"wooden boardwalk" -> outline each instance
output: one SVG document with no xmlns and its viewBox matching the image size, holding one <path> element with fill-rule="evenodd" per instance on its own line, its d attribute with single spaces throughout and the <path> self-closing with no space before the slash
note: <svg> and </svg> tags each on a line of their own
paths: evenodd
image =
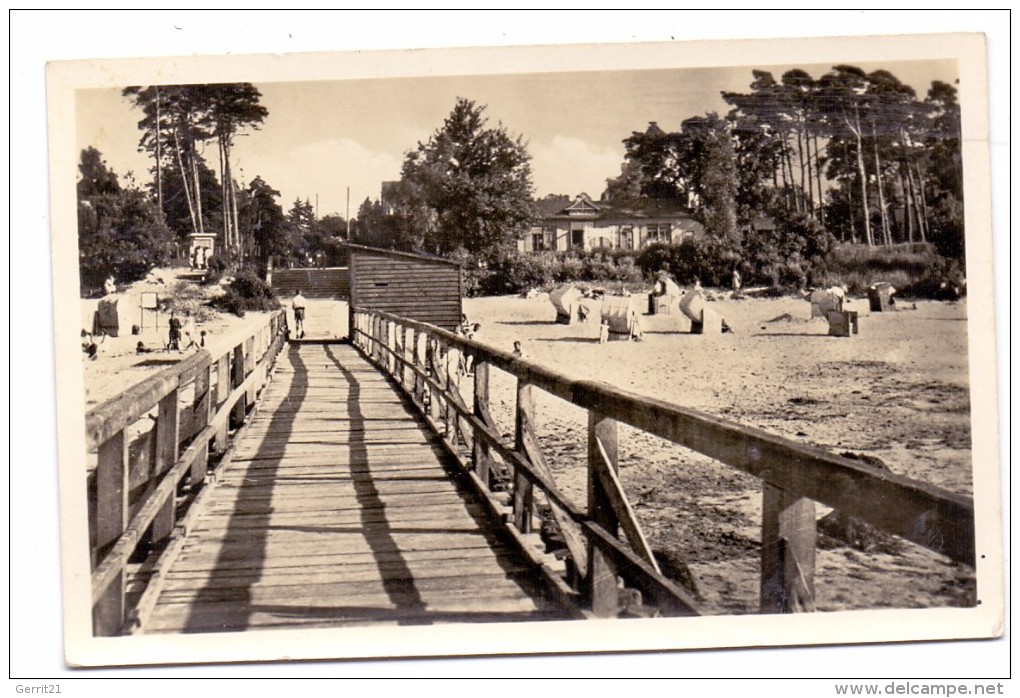
<svg viewBox="0 0 1020 698">
<path fill-rule="evenodd" d="M 140 633 L 237 631 L 254 628 L 329 627 L 375 624 L 526 621 L 566 617 L 563 611 L 550 606 L 532 584 L 533 570 L 486 525 L 481 506 L 446 465 L 437 439 L 408 408 L 384 376 L 347 344 L 289 344 L 280 355 L 276 371 L 252 420 L 239 435 L 231 458 L 207 493 L 181 547 L 162 578 L 153 607 L 141 617 Z"/>
</svg>

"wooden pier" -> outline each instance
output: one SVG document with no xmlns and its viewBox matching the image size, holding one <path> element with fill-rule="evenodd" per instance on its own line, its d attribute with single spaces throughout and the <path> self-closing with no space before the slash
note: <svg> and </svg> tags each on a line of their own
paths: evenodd
<svg viewBox="0 0 1020 698">
<path fill-rule="evenodd" d="M 281 354 L 274 379 L 265 392 L 258 411 L 236 441 L 230 463 L 224 467 L 177 556 L 159 582 L 161 587 L 152 610 L 140 622 L 140 633 L 236 631 L 259 627 L 274 628 L 378 624 L 537 620 L 564 617 L 564 611 L 548 605 L 530 578 L 531 572 L 498 537 L 482 516 L 482 507 L 444 465 L 443 450 L 383 377 L 349 345 L 293 344 Z"/>
<path fill-rule="evenodd" d="M 817 501 L 971 567 L 975 564 L 973 500 L 763 432 L 595 381 L 578 380 L 423 322 L 358 307 L 350 309 L 349 343 L 337 342 L 330 327 L 304 341 L 289 341 L 285 312 L 277 311 L 252 336 L 214 356 L 204 349 L 88 412 L 85 433 L 97 466 L 89 472 L 93 634 L 222 632 L 266 628 L 527 621 L 571 618 L 699 615 L 698 601 L 681 584 L 663 575 L 619 479 L 618 424 L 624 423 L 761 479 L 760 609 L 763 614 L 813 611 Z M 588 501 L 574 503 L 559 492 L 536 429 L 534 395 L 539 389 L 588 411 Z M 513 435 L 503 434 L 490 416 L 489 380 L 497 370 L 517 381 Z M 549 549 L 538 531 L 547 526 L 561 543 Z"/>
</svg>

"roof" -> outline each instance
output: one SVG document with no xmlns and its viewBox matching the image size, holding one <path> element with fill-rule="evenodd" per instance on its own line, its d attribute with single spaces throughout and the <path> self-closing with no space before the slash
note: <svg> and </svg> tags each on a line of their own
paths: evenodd
<svg viewBox="0 0 1020 698">
<path fill-rule="evenodd" d="M 536 202 L 542 220 L 578 218 L 570 215 L 570 211 L 589 206 L 594 212 L 589 219 L 602 220 L 622 219 L 626 220 L 643 219 L 671 219 L 684 218 L 697 220 L 689 208 L 675 204 L 672 200 L 646 198 L 632 205 L 616 206 L 604 201 L 594 202 L 583 193 L 571 201 L 566 202 L 562 199 L 546 199 Z"/>
<path fill-rule="evenodd" d="M 409 259 L 426 262 L 444 264 L 451 266 L 462 268 L 464 266 L 462 262 L 435 255 L 420 253 L 416 253 L 387 249 L 371 247 L 344 241 L 340 241 L 341 245 L 348 248 L 353 252 L 360 252 L 402 259 Z"/>
</svg>

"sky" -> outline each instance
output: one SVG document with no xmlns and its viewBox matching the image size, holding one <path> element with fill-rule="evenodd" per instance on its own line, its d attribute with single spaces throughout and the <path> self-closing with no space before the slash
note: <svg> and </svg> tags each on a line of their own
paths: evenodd
<svg viewBox="0 0 1020 698">
<path fill-rule="evenodd" d="M 713 111 L 723 115 L 729 110 L 720 93 L 749 91 L 753 68 L 769 70 L 778 78 L 791 67 L 801 67 L 817 78 L 832 66 L 828 64 L 735 67 L 423 77 L 303 82 L 254 82 L 269 113 L 264 124 L 237 137 L 233 151 L 234 173 L 244 186 L 258 175 L 281 193 L 280 202 L 285 211 L 298 199 L 310 201 L 320 215 L 354 216 L 365 198 L 378 199 L 382 181 L 399 179 L 403 156 L 438 130 L 460 96 L 483 106 L 490 126 L 503 125 L 512 136 L 521 136 L 531 155 L 535 195 L 587 193 L 596 199 L 605 188 L 606 180 L 619 175 L 624 156 L 623 139 L 654 121 L 667 130 L 676 130 L 685 118 Z M 150 157 L 137 151 L 139 112 L 115 89 L 78 91 L 77 120 L 79 148 L 96 146 L 119 177 L 131 171 L 138 180 L 149 180 Z M 958 78 L 954 60 L 856 64 L 867 70 L 886 68 L 923 96 L 934 79 L 952 83 Z M 204 147 L 209 166 L 217 167 L 217 148 L 212 141 Z"/>
</svg>

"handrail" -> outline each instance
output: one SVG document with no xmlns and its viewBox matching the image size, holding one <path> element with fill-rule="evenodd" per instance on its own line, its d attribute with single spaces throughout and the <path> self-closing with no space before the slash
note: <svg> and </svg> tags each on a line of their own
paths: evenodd
<svg viewBox="0 0 1020 698">
<path fill-rule="evenodd" d="M 139 546 L 148 540 L 157 546 L 169 539 L 176 521 L 178 491 L 184 489 L 187 503 L 193 501 L 208 475 L 210 452 L 224 451 L 230 426 L 241 422 L 268 377 L 270 368 L 287 337 L 286 314 L 278 310 L 239 343 L 216 355 L 204 349 L 152 376 L 86 413 L 86 439 L 89 452 L 96 453 L 94 514 L 89 522 L 94 547 L 92 576 L 93 628 L 94 635 L 115 635 L 122 631 L 128 616 L 125 593 L 126 565 Z M 153 419 L 151 452 L 139 467 L 131 462 L 127 429 L 147 416 Z M 182 389 L 192 387 L 193 400 L 181 409 Z M 143 492 L 133 498 L 132 485 Z M 186 415 L 191 422 L 182 425 Z"/>
<path fill-rule="evenodd" d="M 813 609 L 813 576 L 816 532 L 813 502 L 819 502 L 969 566 L 975 564 L 973 499 L 761 431 L 667 402 L 630 392 L 600 381 L 578 379 L 442 329 L 381 311 L 353 308 L 355 344 L 378 364 L 401 376 L 409 369 L 413 377 L 415 398 L 431 391 L 444 410 L 452 410 L 475 440 L 499 454 L 524 485 L 537 487 L 589 535 L 600 510 L 611 512 L 610 526 L 601 526 L 615 540 L 616 524 L 622 523 L 633 551 L 642 550 L 640 531 L 627 531 L 631 523 L 625 498 L 620 502 L 611 478 L 597 462 L 608 458 L 610 469 L 615 469 L 615 425 L 618 421 L 701 453 L 764 481 L 761 601 L 763 612 Z M 429 345 L 470 356 L 486 378 L 488 367 L 495 367 L 518 378 L 518 416 L 521 417 L 520 389 L 535 387 L 589 411 L 591 423 L 599 422 L 609 435 L 612 451 L 589 430 L 589 466 L 595 476 L 597 506 L 584 513 L 562 498 L 549 478 L 535 471 L 534 458 L 527 458 L 520 447 L 509 448 L 479 415 L 479 407 L 487 411 L 487 395 L 477 396 L 472 412 L 446 386 L 451 381 L 429 370 L 418 349 L 422 338 Z M 413 332 L 413 356 L 407 358 L 406 333 Z M 485 470 L 486 464 L 474 456 L 470 467 Z"/>
</svg>

